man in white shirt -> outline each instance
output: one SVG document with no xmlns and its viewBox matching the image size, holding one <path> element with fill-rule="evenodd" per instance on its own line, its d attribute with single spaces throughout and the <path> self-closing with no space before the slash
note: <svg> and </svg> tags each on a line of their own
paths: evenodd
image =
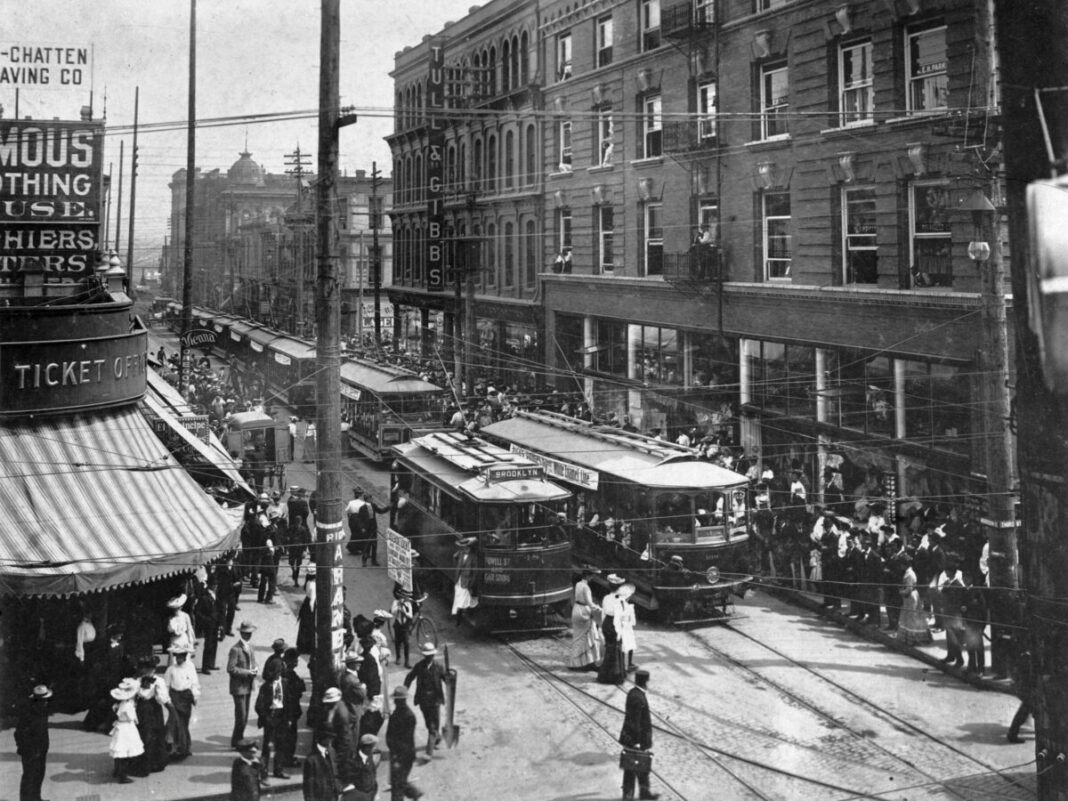
<svg viewBox="0 0 1068 801">
<path fill-rule="evenodd" d="M 166 670 L 164 678 L 175 713 L 177 724 L 177 730 L 172 759 L 181 760 L 191 755 L 191 739 L 189 728 L 192 711 L 200 696 L 200 684 L 195 666 L 189 658 L 189 651 L 185 648 L 177 646 L 170 649 L 175 661 Z"/>
<path fill-rule="evenodd" d="M 362 551 L 365 537 L 365 533 L 360 514 L 361 509 L 366 505 L 361 488 L 353 487 L 353 498 L 346 507 L 345 511 L 349 525 L 350 537 L 347 549 L 350 553 L 355 554 Z"/>
</svg>

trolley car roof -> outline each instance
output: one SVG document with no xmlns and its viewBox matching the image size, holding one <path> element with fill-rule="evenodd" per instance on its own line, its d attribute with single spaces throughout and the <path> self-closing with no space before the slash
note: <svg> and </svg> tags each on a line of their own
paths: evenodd
<svg viewBox="0 0 1068 801">
<path fill-rule="evenodd" d="M 660 454 L 648 453 L 607 432 L 586 428 L 574 430 L 537 419 L 531 414 L 499 421 L 481 429 L 484 435 L 513 443 L 519 447 L 640 485 L 653 488 L 700 489 L 748 484 L 744 476 L 715 464 L 695 458 L 675 457 L 665 461 Z"/>
<path fill-rule="evenodd" d="M 340 368 L 341 380 L 356 387 L 367 390 L 377 395 L 440 392 L 441 388 L 434 384 L 423 380 L 416 375 L 349 358 L 342 361 Z"/>
<path fill-rule="evenodd" d="M 283 337 L 268 344 L 268 350 L 277 351 L 296 359 L 316 359 L 316 349 L 314 345 L 291 338 L 287 337 Z"/>
</svg>

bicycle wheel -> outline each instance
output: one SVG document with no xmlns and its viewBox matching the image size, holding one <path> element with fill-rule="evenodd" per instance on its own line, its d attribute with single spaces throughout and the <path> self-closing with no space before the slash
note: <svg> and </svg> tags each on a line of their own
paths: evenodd
<svg viewBox="0 0 1068 801">
<path fill-rule="evenodd" d="M 436 625 L 432 619 L 420 614 L 413 625 L 414 646 L 418 649 L 428 642 L 437 647 L 438 643 L 438 634 Z"/>
</svg>

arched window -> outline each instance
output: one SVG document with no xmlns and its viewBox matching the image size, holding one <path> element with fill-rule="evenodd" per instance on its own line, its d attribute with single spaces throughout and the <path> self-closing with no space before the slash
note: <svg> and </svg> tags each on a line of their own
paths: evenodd
<svg viewBox="0 0 1068 801">
<path fill-rule="evenodd" d="M 471 188 L 469 169 L 467 163 L 467 154 L 466 141 L 461 140 L 459 146 L 459 151 L 457 167 L 457 179 L 463 192 Z"/>
<path fill-rule="evenodd" d="M 514 187 L 515 180 L 515 135 L 512 130 L 508 130 L 505 134 L 504 143 L 504 171 L 505 187 L 509 189 Z"/>
<path fill-rule="evenodd" d="M 512 76 L 511 65 L 511 58 L 512 52 L 511 47 L 511 43 L 509 39 L 505 39 L 502 48 L 502 59 L 501 63 L 502 71 L 502 90 L 506 91 L 510 89 Z"/>
<path fill-rule="evenodd" d="M 483 187 L 482 183 L 483 163 L 483 147 L 481 138 L 475 138 L 473 146 L 473 157 L 471 167 L 471 179 L 474 191 L 481 191 Z"/>
<path fill-rule="evenodd" d="M 413 188 L 413 201 L 418 202 L 423 200 L 425 196 L 425 183 L 423 179 L 423 160 L 421 154 L 416 154 L 414 162 L 414 171 L 412 176 Z"/>
<path fill-rule="evenodd" d="M 516 87 L 522 85 L 520 65 L 521 58 L 519 37 L 513 36 L 511 43 L 510 72 L 512 77 L 511 85 Z"/>
<path fill-rule="evenodd" d="M 487 139 L 486 149 L 487 163 L 487 190 L 491 193 L 497 193 L 498 166 L 497 139 L 495 135 L 490 135 Z"/>
<path fill-rule="evenodd" d="M 446 192 L 451 192 L 456 191 L 457 174 L 456 171 L 456 159 L 457 151 L 455 142 L 450 142 L 446 149 L 445 166 L 445 175 L 444 179 Z"/>
<path fill-rule="evenodd" d="M 511 223 L 507 221 L 504 225 L 504 286 L 509 287 L 515 283 L 515 226 Z"/>
<path fill-rule="evenodd" d="M 470 78 L 471 90 L 476 97 L 482 94 L 481 82 L 482 84 L 481 70 L 483 62 L 483 58 L 479 53 L 475 53 L 472 58 L 472 70 Z"/>
<path fill-rule="evenodd" d="M 524 176 L 526 185 L 531 185 L 536 182 L 537 170 L 537 155 L 536 144 L 535 126 L 532 122 L 526 128 L 525 157 L 525 172 Z"/>
<path fill-rule="evenodd" d="M 523 30 L 523 35 L 519 37 L 519 81 L 524 87 L 530 82 L 529 58 L 528 49 L 530 44 L 527 40 L 527 32 Z"/>
<path fill-rule="evenodd" d="M 491 97 L 496 96 L 498 84 L 497 70 L 498 66 L 497 61 L 497 52 L 495 47 L 491 47 L 489 50 L 487 69 L 488 67 L 488 76 L 489 82 L 488 93 Z"/>
<path fill-rule="evenodd" d="M 532 220 L 526 220 L 523 242 L 523 248 L 525 255 L 526 278 L 525 283 L 527 287 L 533 287 L 536 280 L 538 257 L 537 243 L 535 222 Z"/>
<path fill-rule="evenodd" d="M 493 223 L 486 224 L 485 249 L 485 253 L 483 261 L 486 267 L 485 274 L 487 287 L 495 287 L 497 283 L 497 254 L 496 229 Z"/>
</svg>

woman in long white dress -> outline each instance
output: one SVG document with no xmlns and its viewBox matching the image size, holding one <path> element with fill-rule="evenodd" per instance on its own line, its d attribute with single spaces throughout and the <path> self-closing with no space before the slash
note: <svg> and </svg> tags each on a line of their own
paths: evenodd
<svg viewBox="0 0 1068 801">
<path fill-rule="evenodd" d="M 139 689 L 139 682 L 132 677 L 123 679 L 119 686 L 109 692 L 116 701 L 115 708 L 116 720 L 110 733 L 109 754 L 114 760 L 114 768 L 113 775 L 119 783 L 132 783 L 129 773 L 131 761 L 144 753 L 144 747 L 137 726 L 138 721 L 134 699 Z"/>
<path fill-rule="evenodd" d="M 476 560 L 471 551 L 471 547 L 476 541 L 476 537 L 467 537 L 459 540 L 457 544 L 459 550 L 455 557 L 457 564 L 452 613 L 456 618 L 457 626 L 461 624 L 464 610 L 476 608 L 478 604 L 477 588 L 475 583 L 477 566 Z"/>
<path fill-rule="evenodd" d="M 582 576 L 575 586 L 572 613 L 572 639 L 568 667 L 573 670 L 596 670 L 604 654 L 604 638 L 600 629 L 601 609 L 594 601 L 589 582 L 590 577 L 599 572 L 596 567 L 587 566 L 582 569 Z"/>
<path fill-rule="evenodd" d="M 633 657 L 636 646 L 635 633 L 636 615 L 634 605 L 629 601 L 636 589 L 634 584 L 627 582 L 617 591 L 618 609 L 616 616 L 616 626 L 618 630 L 621 650 L 626 659 L 626 672 L 633 672 L 636 668 Z"/>
</svg>

